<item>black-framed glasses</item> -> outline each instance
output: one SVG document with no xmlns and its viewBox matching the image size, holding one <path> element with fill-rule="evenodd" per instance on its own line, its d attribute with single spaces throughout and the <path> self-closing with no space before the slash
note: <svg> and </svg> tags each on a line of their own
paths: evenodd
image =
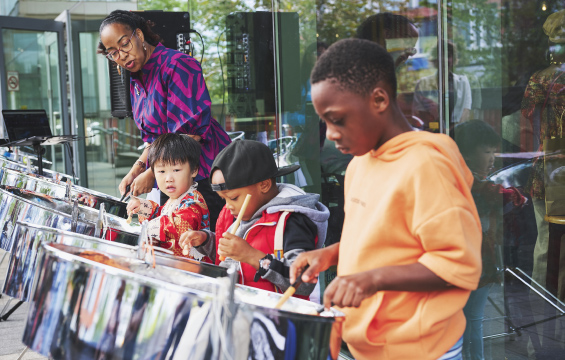
<svg viewBox="0 0 565 360">
<path fill-rule="evenodd" d="M 135 29 L 129 39 L 116 50 L 114 50 L 106 54 L 107 58 L 112 61 L 116 61 L 120 59 L 120 52 L 129 53 L 133 48 L 132 37 L 136 34 L 136 30 Z"/>
</svg>

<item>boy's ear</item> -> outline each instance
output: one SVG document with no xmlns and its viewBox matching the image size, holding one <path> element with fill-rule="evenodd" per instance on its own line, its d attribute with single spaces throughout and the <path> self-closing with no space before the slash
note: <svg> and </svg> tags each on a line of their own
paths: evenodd
<svg viewBox="0 0 565 360">
<path fill-rule="evenodd" d="M 195 178 L 198 174 L 198 169 L 196 169 L 192 171 L 191 176 L 193 178 Z"/>
<path fill-rule="evenodd" d="M 374 106 L 376 111 L 380 113 L 384 111 L 389 107 L 390 101 L 390 96 L 387 90 L 382 87 L 382 82 L 379 82 L 371 94 L 371 101 Z"/>
<path fill-rule="evenodd" d="M 261 192 L 262 193 L 268 193 L 272 187 L 273 185 L 273 183 L 271 179 L 266 179 L 268 180 L 264 180 L 259 183 L 259 189 Z"/>
</svg>

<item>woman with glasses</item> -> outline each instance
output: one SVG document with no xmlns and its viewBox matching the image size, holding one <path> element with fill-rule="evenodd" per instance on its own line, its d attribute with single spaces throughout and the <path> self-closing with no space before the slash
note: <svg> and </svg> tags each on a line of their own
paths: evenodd
<svg viewBox="0 0 565 360">
<path fill-rule="evenodd" d="M 150 144 L 162 133 L 176 133 L 188 135 L 200 142 L 202 150 L 196 182 L 209 207 L 212 229 L 223 204 L 222 200 L 212 191 L 208 180 L 210 167 L 217 154 L 230 142 L 230 138 L 221 126 L 211 115 L 211 102 L 200 65 L 194 58 L 175 50 L 164 47 L 158 34 L 154 33 L 151 28 L 153 23 L 132 12 L 117 9 L 105 18 L 100 27 L 100 41 L 97 50 L 118 66 L 131 72 L 130 89 L 134 120 L 140 131 L 143 140 Z M 119 189 L 122 195 L 126 193 L 128 184 L 132 195 L 137 195 L 150 192 L 154 188 L 155 177 L 151 169 L 146 167 L 148 151 L 147 147 L 120 184 Z"/>
</svg>

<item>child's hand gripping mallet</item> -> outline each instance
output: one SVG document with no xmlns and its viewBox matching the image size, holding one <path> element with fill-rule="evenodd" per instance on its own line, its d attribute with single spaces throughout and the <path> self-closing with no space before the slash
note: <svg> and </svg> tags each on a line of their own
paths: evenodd
<svg viewBox="0 0 565 360">
<path fill-rule="evenodd" d="M 302 278 L 302 274 L 308 269 L 309 265 L 306 265 L 303 270 L 301 274 L 299 275 L 295 281 L 284 293 L 275 306 L 275 309 L 281 309 L 284 304 L 295 292 L 298 287 L 303 283 Z"/>
<path fill-rule="evenodd" d="M 129 224 L 133 221 L 132 220 L 133 213 L 130 213 L 128 216 L 127 220 L 126 218 L 126 223 Z M 130 188 L 130 186 L 129 184 L 126 188 L 126 194 L 121 198 L 123 199 L 126 195 Z M 136 199 L 138 198 L 134 196 L 130 196 L 132 197 L 131 198 Z"/>
<path fill-rule="evenodd" d="M 241 208 L 237 218 L 230 231 L 231 234 L 235 234 L 242 220 L 243 215 L 245 212 L 251 197 L 251 195 L 247 194 L 243 204 Z M 220 256 L 220 261 L 224 261 L 225 257 L 224 256 Z"/>
</svg>

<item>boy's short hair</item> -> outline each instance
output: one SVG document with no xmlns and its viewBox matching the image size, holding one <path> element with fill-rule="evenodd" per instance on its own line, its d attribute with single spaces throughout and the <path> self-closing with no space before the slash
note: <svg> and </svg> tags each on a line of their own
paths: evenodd
<svg viewBox="0 0 565 360">
<path fill-rule="evenodd" d="M 500 143 L 501 138 L 489 124 L 481 120 L 470 120 L 456 126 L 454 129 L 454 139 L 460 151 L 464 158 L 471 155 L 478 146 L 483 146 L 498 147 Z"/>
<path fill-rule="evenodd" d="M 267 145 L 257 141 L 249 140 L 237 140 L 225 147 L 215 158 L 210 171 L 210 182 L 213 174 L 217 170 L 221 170 L 225 180 L 224 184 L 211 184 L 212 190 L 216 191 L 231 190 L 244 187 L 255 184 L 268 179 L 272 179 L 289 174 L 299 169 L 300 165 L 292 165 L 282 168 L 278 168 L 272 152 Z"/>
<path fill-rule="evenodd" d="M 396 80 L 394 62 L 392 58 L 383 47 L 369 40 L 355 39 L 345 39 L 337 42 L 330 46 L 318 60 L 315 65 L 311 73 L 311 85 L 327 80 L 335 82 L 342 89 L 363 96 L 367 96 L 376 88 L 378 83 L 382 81 L 391 87 L 391 97 L 396 99 L 397 84 Z"/>
<path fill-rule="evenodd" d="M 191 170 L 198 170 L 200 161 L 201 151 L 201 146 L 197 141 L 189 136 L 185 135 L 171 133 L 167 133 L 159 136 L 150 146 L 148 157 L 149 165 L 153 171 L 156 162 L 160 161 L 166 164 L 171 165 L 189 163 Z"/>
</svg>

